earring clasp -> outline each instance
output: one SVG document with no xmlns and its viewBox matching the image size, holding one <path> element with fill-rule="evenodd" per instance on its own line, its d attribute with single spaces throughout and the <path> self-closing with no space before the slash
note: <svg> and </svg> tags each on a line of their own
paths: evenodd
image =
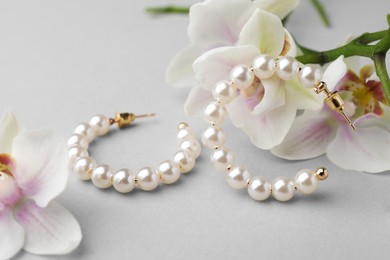
<svg viewBox="0 0 390 260">
<path fill-rule="evenodd" d="M 314 88 L 315 92 L 318 94 L 322 92 L 324 92 L 327 96 L 327 97 L 324 101 L 331 109 L 337 112 L 341 113 L 344 118 L 353 129 L 354 130 L 356 130 L 356 128 L 350 119 L 345 113 L 344 110 L 345 110 L 344 103 L 343 99 L 340 96 L 337 91 L 331 92 L 329 91 L 325 82 L 320 82 L 318 86 Z"/>
<path fill-rule="evenodd" d="M 118 113 L 117 111 L 114 118 L 110 118 L 110 125 L 117 124 L 119 128 L 123 128 L 131 124 L 136 119 L 138 118 L 153 117 L 157 115 L 154 113 L 148 114 L 136 115 L 132 113 Z"/>
</svg>

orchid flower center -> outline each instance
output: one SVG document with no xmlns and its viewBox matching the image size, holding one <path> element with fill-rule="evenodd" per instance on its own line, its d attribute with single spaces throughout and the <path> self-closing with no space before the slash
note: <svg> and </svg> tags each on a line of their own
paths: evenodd
<svg viewBox="0 0 390 260">
<path fill-rule="evenodd" d="M 356 107 L 353 117 L 356 118 L 369 113 L 373 113 L 380 116 L 384 114 L 380 104 L 387 104 L 381 85 L 381 82 L 376 80 L 368 79 L 373 73 L 373 68 L 367 65 L 362 68 L 360 72 L 360 76 L 356 75 L 353 71 L 349 70 L 347 72 L 343 79 L 339 82 L 340 90 L 346 97 L 346 99 L 352 102 Z"/>
<path fill-rule="evenodd" d="M 254 81 L 251 86 L 248 87 L 239 91 L 239 94 L 244 98 L 245 102 L 250 110 L 253 111 L 256 106 L 261 102 L 264 96 L 264 87 L 261 82 L 259 78 L 255 77 Z"/>
<path fill-rule="evenodd" d="M 0 200 L 3 204 L 8 205 L 10 205 L 16 203 L 21 197 L 21 193 L 19 188 L 12 174 L 14 161 L 13 160 L 11 156 L 7 154 L 0 154 Z"/>
</svg>

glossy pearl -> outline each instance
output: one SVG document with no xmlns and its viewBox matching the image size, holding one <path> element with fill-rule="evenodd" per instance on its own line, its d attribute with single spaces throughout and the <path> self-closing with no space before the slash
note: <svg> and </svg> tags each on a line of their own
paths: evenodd
<svg viewBox="0 0 390 260">
<path fill-rule="evenodd" d="M 265 79 L 271 77 L 274 73 L 276 69 L 275 65 L 275 61 L 271 56 L 262 54 L 258 56 L 253 60 L 252 65 L 254 73 L 257 77 L 261 79 Z"/>
<path fill-rule="evenodd" d="M 113 171 L 108 165 L 98 165 L 93 171 L 91 175 L 91 179 L 94 185 L 99 188 L 107 188 L 111 186 L 112 185 L 112 181 Z"/>
<path fill-rule="evenodd" d="M 301 70 L 299 73 L 299 79 L 300 81 L 305 87 L 312 88 L 316 87 L 322 79 L 322 75 L 323 75 L 322 71 L 320 67 L 315 65 L 305 65 Z"/>
<path fill-rule="evenodd" d="M 227 148 L 223 148 L 221 149 L 215 150 L 212 154 L 210 159 L 214 167 L 218 170 L 224 171 L 228 169 L 234 162 L 234 157 Z"/>
<path fill-rule="evenodd" d="M 226 81 L 219 81 L 215 86 L 212 93 L 214 98 L 214 99 L 218 100 L 222 103 L 229 103 L 235 99 L 237 95 L 237 91 L 235 87 L 230 82 Z"/>
<path fill-rule="evenodd" d="M 137 174 L 137 184 L 140 189 L 147 191 L 153 190 L 157 188 L 160 182 L 160 178 L 156 170 L 150 167 L 145 167 L 140 170 Z"/>
<path fill-rule="evenodd" d="M 279 77 L 284 80 L 291 80 L 295 78 L 299 70 L 299 64 L 294 57 L 284 56 L 284 57 L 280 57 L 280 58 L 277 64 L 277 69 L 276 71 Z"/>
<path fill-rule="evenodd" d="M 70 137 L 69 138 L 67 143 L 68 145 L 68 147 L 77 146 L 79 146 L 83 148 L 84 149 L 88 149 L 89 145 L 89 143 L 87 139 L 84 135 L 78 134 L 74 134 Z"/>
<path fill-rule="evenodd" d="M 203 133 L 202 136 L 202 141 L 205 146 L 210 149 L 216 149 L 214 148 L 219 147 L 223 146 L 226 140 L 226 136 L 224 132 L 221 128 L 209 126 Z"/>
<path fill-rule="evenodd" d="M 240 89 L 243 89 L 248 87 L 253 83 L 254 79 L 254 74 L 250 67 L 249 66 L 241 64 L 236 66 L 232 69 L 230 74 L 230 78 L 236 87 Z"/>
<path fill-rule="evenodd" d="M 295 189 L 293 181 L 286 177 L 278 177 L 273 181 L 272 188 L 272 193 L 274 198 L 280 201 L 287 201 L 291 199 L 294 195 L 294 193 Z"/>
<path fill-rule="evenodd" d="M 194 139 L 190 140 L 185 140 L 181 143 L 180 148 L 182 150 L 184 150 L 190 153 L 191 153 L 194 158 L 198 158 L 200 156 L 201 152 L 201 146 L 198 140 Z"/>
<path fill-rule="evenodd" d="M 227 112 L 225 107 L 223 105 L 216 102 L 211 102 L 211 103 L 207 105 L 205 111 L 204 110 L 204 115 L 205 121 L 209 123 L 220 124 L 223 122 L 226 117 Z"/>
<path fill-rule="evenodd" d="M 70 148 L 69 148 L 68 152 L 68 156 L 70 165 L 73 165 L 76 160 L 80 157 L 84 157 L 89 156 L 88 151 L 83 148 L 79 146 L 74 146 Z"/>
<path fill-rule="evenodd" d="M 294 181 L 296 187 L 301 193 L 306 194 L 310 194 L 316 191 L 318 187 L 319 181 L 319 179 L 315 176 L 315 172 L 307 169 L 303 169 L 296 174 Z"/>
<path fill-rule="evenodd" d="M 108 118 L 102 115 L 97 115 L 93 117 L 92 117 L 89 123 L 90 125 L 93 129 L 95 133 L 95 134 L 99 136 L 104 135 L 108 132 L 110 127 L 110 123 Z"/>
<path fill-rule="evenodd" d="M 194 134 L 191 128 L 187 127 L 184 127 L 178 131 L 177 138 L 178 143 L 181 144 L 183 141 L 191 139 L 194 139 Z"/>
<path fill-rule="evenodd" d="M 191 153 L 187 152 L 188 151 L 181 150 L 175 154 L 173 160 L 176 165 L 178 165 L 181 173 L 186 173 L 192 170 L 195 164 L 195 160 Z"/>
<path fill-rule="evenodd" d="M 252 199 L 259 201 L 262 201 L 267 199 L 270 195 L 272 190 L 272 186 L 270 182 L 264 177 L 262 176 L 257 176 L 253 178 L 252 178 L 248 186 L 248 193 Z"/>
<path fill-rule="evenodd" d="M 94 159 L 90 157 L 84 156 L 86 157 L 81 157 L 77 159 L 73 168 L 73 171 L 83 180 L 89 180 L 91 177 L 91 173 L 93 169 L 96 165 L 96 163 Z"/>
<path fill-rule="evenodd" d="M 168 160 L 161 163 L 158 168 L 158 171 L 161 177 L 161 181 L 166 184 L 171 184 L 177 181 L 180 177 L 181 173 L 179 168 L 176 164 L 169 160 Z"/>
<path fill-rule="evenodd" d="M 74 132 L 75 134 L 79 134 L 85 136 L 87 138 L 88 142 L 90 142 L 94 139 L 95 135 L 94 130 L 89 124 L 85 123 L 81 123 L 75 128 Z"/>
<path fill-rule="evenodd" d="M 135 176 L 127 169 L 121 169 L 114 174 L 112 180 L 113 186 L 115 190 L 121 193 L 127 193 L 132 191 L 135 187 Z"/>
<path fill-rule="evenodd" d="M 247 187 L 248 184 L 251 177 L 251 175 L 250 173 L 245 167 L 241 166 L 236 166 L 230 170 L 227 175 L 227 182 L 229 186 L 235 189 L 241 189 Z"/>
</svg>

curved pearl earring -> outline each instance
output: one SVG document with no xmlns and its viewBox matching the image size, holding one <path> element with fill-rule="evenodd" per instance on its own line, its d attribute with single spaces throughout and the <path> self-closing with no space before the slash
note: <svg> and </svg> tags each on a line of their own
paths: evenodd
<svg viewBox="0 0 390 260">
<path fill-rule="evenodd" d="M 322 77 L 322 72 L 319 67 L 312 65 L 306 65 L 301 68 L 299 62 L 292 57 L 280 57 L 276 62 L 271 56 L 265 55 L 260 55 L 253 60 L 251 66 L 243 64 L 233 67 L 230 74 L 230 80 L 218 81 L 215 86 L 212 93 L 214 100 L 207 105 L 204 112 L 204 119 L 209 123 L 209 127 L 205 129 L 202 135 L 202 143 L 208 148 L 213 150 L 210 159 L 214 167 L 218 170 L 225 172 L 228 185 L 235 189 L 241 189 L 246 188 L 250 197 L 259 201 L 265 200 L 272 195 L 276 200 L 283 201 L 287 201 L 293 198 L 295 189 L 304 194 L 310 194 L 316 191 L 320 181 L 326 179 L 329 174 L 327 168 L 321 167 L 316 170 L 303 169 L 296 174 L 295 178 L 291 179 L 283 176 L 275 179 L 271 182 L 262 176 L 253 177 L 246 167 L 236 163 L 233 153 L 229 149 L 225 147 L 226 137 L 225 133 L 221 125 L 227 115 L 227 111 L 225 105 L 233 101 L 237 96 L 238 89 L 244 89 L 252 85 L 255 78 L 263 79 L 268 78 L 276 73 L 278 77 L 284 80 L 290 80 L 298 76 L 300 81 L 304 86 L 313 88 L 317 94 L 324 92 L 327 96 L 324 102 L 332 109 L 342 114 L 351 127 L 355 130 L 355 126 L 344 112 L 344 103 L 338 93 L 329 91 L 325 83 L 321 81 Z"/>
<path fill-rule="evenodd" d="M 81 123 L 75 129 L 74 134 L 68 139 L 69 153 L 69 160 L 74 172 L 83 180 L 91 180 L 96 187 L 105 189 L 113 186 L 115 190 L 121 193 L 126 193 L 130 192 L 136 187 L 143 190 L 148 191 L 156 189 L 161 182 L 165 184 L 171 184 L 175 182 L 180 178 L 181 174 L 191 171 L 195 165 L 195 161 L 201 152 L 201 147 L 192 130 L 186 123 L 179 123 L 177 139 L 181 149 L 170 159 L 163 162 L 155 169 L 151 167 L 144 167 L 135 174 L 127 169 L 121 169 L 115 172 L 110 166 L 103 164 L 98 165 L 88 152 L 89 143 L 93 141 L 96 136 L 101 136 L 107 134 L 113 124 L 117 124 L 119 128 L 123 128 L 131 124 L 135 119 L 140 118 L 154 116 L 154 114 L 140 115 L 137 116 L 130 113 L 117 113 L 115 118 L 108 118 L 102 115 L 97 115 L 91 118 L 90 123 Z"/>
</svg>

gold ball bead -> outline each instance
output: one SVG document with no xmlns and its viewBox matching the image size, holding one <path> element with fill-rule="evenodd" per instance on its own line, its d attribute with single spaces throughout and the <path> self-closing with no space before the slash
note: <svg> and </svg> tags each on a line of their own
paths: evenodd
<svg viewBox="0 0 390 260">
<path fill-rule="evenodd" d="M 319 180 L 323 180 L 327 179 L 329 175 L 329 171 L 324 167 L 322 167 L 318 168 L 315 172 L 315 174 Z"/>
<path fill-rule="evenodd" d="M 185 128 L 188 127 L 188 124 L 184 122 L 180 122 L 182 123 L 179 123 L 178 128 L 180 130 Z"/>
</svg>

